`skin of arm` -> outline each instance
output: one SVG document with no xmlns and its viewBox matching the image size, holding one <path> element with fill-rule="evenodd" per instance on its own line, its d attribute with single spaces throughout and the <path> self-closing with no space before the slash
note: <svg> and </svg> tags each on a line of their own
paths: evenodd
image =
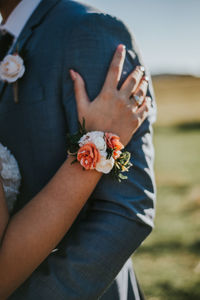
<svg viewBox="0 0 200 300">
<path fill-rule="evenodd" d="M 72 158 L 68 158 L 52 179 L 47 186 L 20 211 L 11 219 L 8 225 L 1 244 L 0 253 L 0 299 L 5 299 L 13 292 L 15 288 L 21 284 L 48 255 L 62 238 L 70 227 L 101 177 L 101 173 L 94 171 L 87 172 L 83 170 L 79 164 L 75 164 L 71 165 Z M 1 184 L 0 193 L 1 200 L 0 205 L 1 215 L 5 217 L 1 221 L 1 228 L 0 232 L 2 233 L 8 221 L 8 214 L 3 193 L 2 185 Z M 34 223 L 34 227 L 29 225 Z"/>
</svg>

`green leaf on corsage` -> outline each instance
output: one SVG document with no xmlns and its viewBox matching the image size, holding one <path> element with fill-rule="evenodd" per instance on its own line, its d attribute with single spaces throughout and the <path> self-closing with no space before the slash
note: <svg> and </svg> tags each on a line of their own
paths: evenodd
<svg viewBox="0 0 200 300">
<path fill-rule="evenodd" d="M 128 172 L 133 163 L 130 162 L 131 154 L 127 151 L 124 152 L 122 152 L 120 156 L 115 162 L 114 166 L 111 172 L 112 177 L 116 179 L 120 182 L 123 180 L 125 180 L 129 178 L 121 173 Z"/>
</svg>

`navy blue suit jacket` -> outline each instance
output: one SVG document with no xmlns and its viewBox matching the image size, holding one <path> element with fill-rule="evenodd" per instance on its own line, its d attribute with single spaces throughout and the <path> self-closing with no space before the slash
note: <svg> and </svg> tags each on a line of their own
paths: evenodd
<svg viewBox="0 0 200 300">
<path fill-rule="evenodd" d="M 43 0 L 26 25 L 16 44 L 19 52 L 23 53 L 26 69 L 24 76 L 19 81 L 19 104 L 14 103 L 12 86 L 0 83 L 0 141 L 12 151 L 20 165 L 23 181 L 15 211 L 21 208 L 36 194 L 40 191 L 55 173 L 66 158 L 67 141 L 66 136 L 67 132 L 75 132 L 77 128 L 77 115 L 73 87 L 69 74 L 70 67 L 77 70 L 85 80 L 90 99 L 94 99 L 102 87 L 108 67 L 117 45 L 121 43 L 126 45 L 127 53 L 122 80 L 139 64 L 143 64 L 133 37 L 123 23 L 115 18 L 73 1 L 63 0 Z M 49 273 L 45 275 L 40 268 L 34 272 L 30 279 L 15 294 L 13 299 L 35 299 L 36 295 L 41 299 L 97 299 L 111 283 L 129 257 L 144 239 L 153 226 L 155 198 L 153 163 L 154 154 L 152 142 L 152 123 L 155 117 L 155 104 L 153 99 L 153 107 L 148 118 L 134 136 L 127 148 L 132 154 L 133 167 L 129 173 L 128 180 L 120 183 L 107 176 L 103 177 L 77 221 L 58 247 L 64 253 L 64 257 L 59 256 L 59 252 L 47 258 Z M 52 290 L 56 293 L 50 298 L 50 294 Z M 153 96 L 150 84 L 149 95 Z"/>
</svg>

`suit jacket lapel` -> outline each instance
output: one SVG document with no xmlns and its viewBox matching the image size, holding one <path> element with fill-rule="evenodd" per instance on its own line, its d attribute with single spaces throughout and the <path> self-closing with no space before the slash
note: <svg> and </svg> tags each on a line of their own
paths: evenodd
<svg viewBox="0 0 200 300">
<path fill-rule="evenodd" d="M 60 0 L 42 0 L 41 2 L 32 15 L 26 24 L 19 37 L 18 38 L 12 51 L 12 53 L 15 53 L 16 51 L 20 53 L 28 40 L 31 36 L 35 28 L 40 25 L 47 14 L 48 14 L 49 10 L 53 8 Z M 1 97 L 4 90 L 8 84 L 5 82 L 0 81 L 0 97 Z"/>
</svg>

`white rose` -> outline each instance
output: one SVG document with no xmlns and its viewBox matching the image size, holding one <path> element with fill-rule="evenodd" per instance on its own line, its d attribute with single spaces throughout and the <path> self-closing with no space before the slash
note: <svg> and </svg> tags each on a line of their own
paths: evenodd
<svg viewBox="0 0 200 300">
<path fill-rule="evenodd" d="M 25 71 L 24 63 L 23 62 L 22 58 L 18 55 L 7 55 L 4 59 L 0 64 L 0 76 L 1 80 L 11 83 L 15 82 L 17 79 L 22 77 Z"/>
<path fill-rule="evenodd" d="M 102 132 L 97 131 L 93 131 L 86 134 L 79 140 L 79 146 L 81 147 L 90 142 L 91 143 L 95 144 L 95 145 L 100 152 L 105 152 L 107 148 L 106 141 L 105 143 L 104 137 L 104 133 Z"/>
<path fill-rule="evenodd" d="M 114 165 L 115 160 L 114 160 L 112 156 L 110 159 L 105 158 L 107 157 L 107 153 L 103 153 L 103 155 L 101 152 L 101 158 L 99 162 L 97 164 L 95 169 L 99 172 L 101 172 L 105 174 L 111 173 L 110 172 L 112 169 Z"/>
<path fill-rule="evenodd" d="M 98 136 L 94 138 L 93 141 L 93 142 L 96 146 L 99 151 L 106 151 L 107 146 L 105 141 L 104 138 L 103 138 L 99 136 L 98 138 Z"/>
</svg>

